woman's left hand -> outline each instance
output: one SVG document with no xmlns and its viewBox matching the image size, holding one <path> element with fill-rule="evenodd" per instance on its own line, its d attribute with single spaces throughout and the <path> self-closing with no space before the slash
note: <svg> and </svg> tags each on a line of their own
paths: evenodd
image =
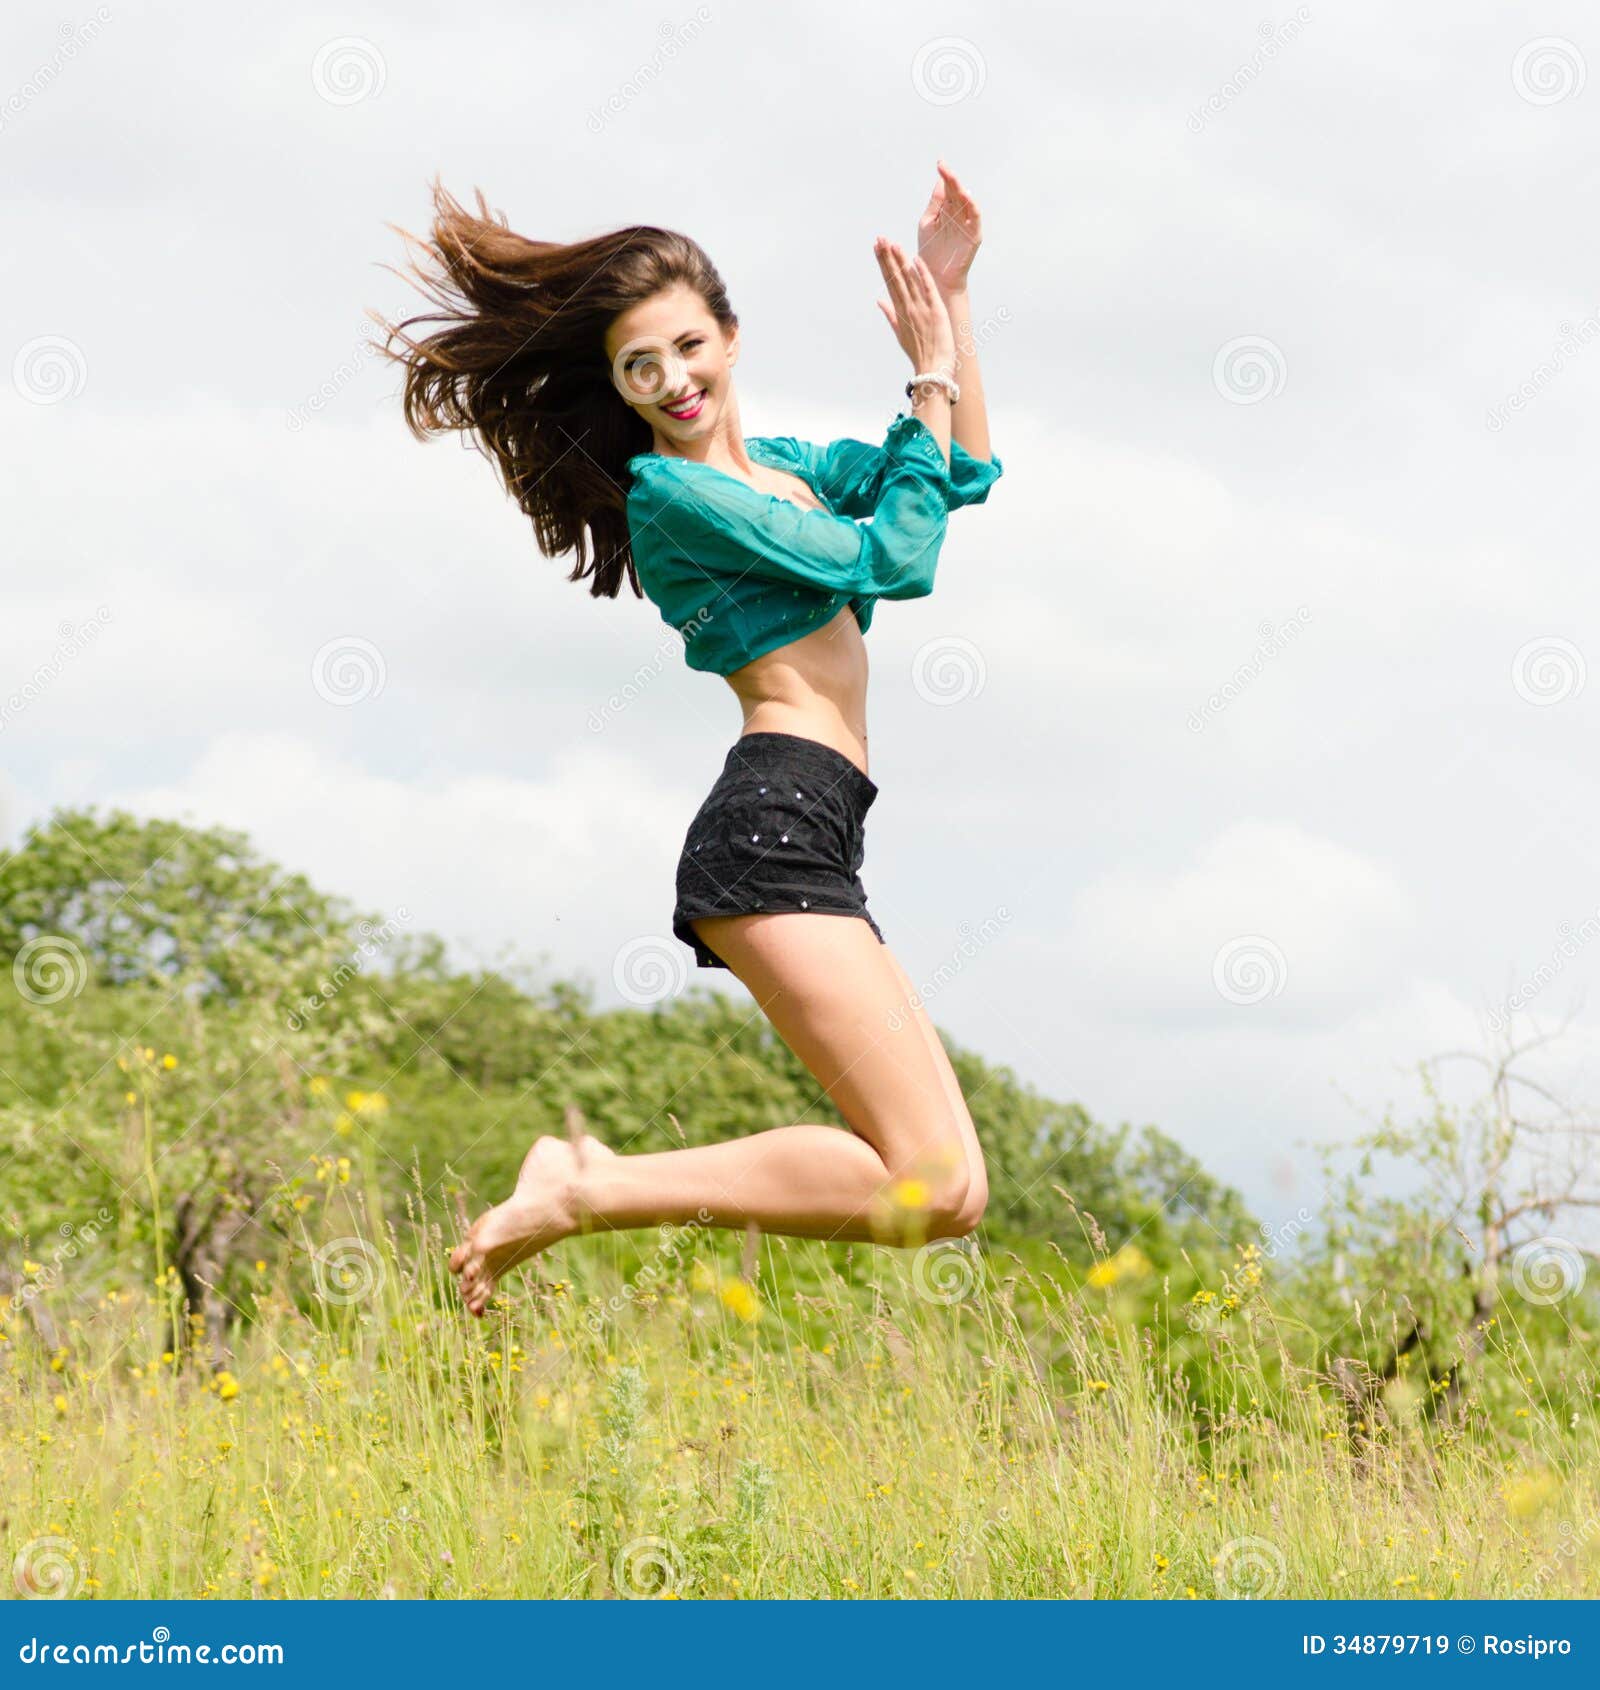
<svg viewBox="0 0 1600 1690">
<path fill-rule="evenodd" d="M 981 242 L 981 217 L 977 206 L 941 158 L 937 162 L 939 176 L 919 224 L 919 255 L 928 266 L 941 293 L 948 294 L 966 289 L 967 274 Z"/>
</svg>

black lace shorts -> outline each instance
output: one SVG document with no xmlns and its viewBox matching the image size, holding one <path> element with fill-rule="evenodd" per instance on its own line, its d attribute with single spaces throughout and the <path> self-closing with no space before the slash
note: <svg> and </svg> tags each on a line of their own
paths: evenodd
<svg viewBox="0 0 1600 1690">
<path fill-rule="evenodd" d="M 879 789 L 848 757 L 819 741 L 786 733 L 756 732 L 741 736 L 730 749 L 720 776 L 691 822 L 677 868 L 673 934 L 693 949 L 700 967 L 728 967 L 694 932 L 688 923 L 696 917 L 755 913 L 808 912 L 863 917 L 881 943 L 884 936 L 868 911 L 859 872 L 864 862 L 864 820 Z"/>
</svg>

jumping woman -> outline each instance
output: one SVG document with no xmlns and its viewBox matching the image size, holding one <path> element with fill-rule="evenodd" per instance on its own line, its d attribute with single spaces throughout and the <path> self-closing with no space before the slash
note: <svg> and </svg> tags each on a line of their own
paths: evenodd
<svg viewBox="0 0 1600 1690">
<path fill-rule="evenodd" d="M 573 1233 L 691 1222 L 798 1236 L 908 1246 L 971 1233 L 988 1201 L 983 1155 L 950 1061 L 918 995 L 865 906 L 864 819 L 879 790 L 868 774 L 865 635 L 877 601 L 929 595 L 950 509 L 984 501 L 1003 466 L 991 453 L 968 299 L 968 273 L 982 236 L 978 207 L 941 160 L 913 258 L 881 236 L 874 247 L 888 297 L 877 301 L 911 367 L 906 400 L 880 445 L 744 436 L 734 381 L 741 334 L 720 275 L 700 246 L 680 233 L 643 225 L 568 244 L 524 239 L 491 214 L 481 192 L 474 217 L 434 183 L 435 223 L 416 280 L 441 311 L 384 328 L 403 345 L 405 419 L 413 434 L 470 430 L 551 557 L 574 553 L 573 581 L 592 575 L 591 596 L 617 596 L 624 578 L 682 636 L 688 667 L 722 676 L 741 705 L 744 727 L 688 829 L 678 866 L 672 928 L 702 966 L 731 970 L 849 1125 L 792 1124 L 727 1141 L 661 1152 L 618 1154 L 590 1136 L 537 1138 L 508 1199 L 480 1215 L 449 1259 L 467 1309 L 481 1318 L 501 1274 Z M 417 322 L 448 325 L 419 342 L 403 332 Z"/>
</svg>

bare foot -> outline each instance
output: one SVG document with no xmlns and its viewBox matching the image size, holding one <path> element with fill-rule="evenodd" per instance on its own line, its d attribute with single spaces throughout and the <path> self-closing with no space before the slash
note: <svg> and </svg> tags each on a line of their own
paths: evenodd
<svg viewBox="0 0 1600 1690">
<path fill-rule="evenodd" d="M 590 1135 L 575 1144 L 567 1138 L 544 1136 L 537 1139 L 525 1157 L 512 1196 L 482 1213 L 469 1228 L 466 1239 L 451 1252 L 449 1265 L 468 1311 L 481 1319 L 499 1277 L 514 1266 L 576 1232 L 579 1226 L 578 1187 L 583 1166 L 615 1154 Z"/>
</svg>

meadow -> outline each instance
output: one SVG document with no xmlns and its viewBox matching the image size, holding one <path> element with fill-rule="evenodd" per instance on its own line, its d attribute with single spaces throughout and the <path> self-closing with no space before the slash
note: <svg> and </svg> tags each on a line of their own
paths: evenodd
<svg viewBox="0 0 1600 1690">
<path fill-rule="evenodd" d="M 99 835 L 92 884 L 47 840 L 0 871 L 16 995 L 1 1005 L 0 1522 L 18 1597 L 1023 1597 L 1215 1599 L 1600 1595 L 1600 1465 L 1592 1296 L 1578 1256 L 1558 1249 L 1486 1277 L 1461 1213 L 1363 1181 L 1330 1182 L 1308 1232 L 1286 1248 L 1161 1133 L 1108 1128 L 950 1046 L 991 1162 L 991 1212 L 974 1238 L 898 1251 L 679 1227 L 575 1238 L 507 1278 L 483 1323 L 463 1316 L 445 1262 L 463 1214 L 500 1195 L 532 1133 L 585 1125 L 619 1150 L 829 1116 L 827 1102 L 749 1006 L 697 997 L 596 1013 L 569 982 L 534 991 L 494 971 L 457 973 L 429 940 L 339 974 L 350 929 L 299 886 L 294 920 L 270 921 L 238 840 L 209 860 L 253 918 L 230 930 L 184 876 L 167 897 L 158 946 L 94 918 L 89 896 L 120 844 Z M 1385 1147 L 1458 1157 L 1473 1124 L 1438 1110 Z M 169 861 L 175 840 L 113 822 L 136 857 L 104 896 L 123 913 L 134 865 Z"/>
</svg>

